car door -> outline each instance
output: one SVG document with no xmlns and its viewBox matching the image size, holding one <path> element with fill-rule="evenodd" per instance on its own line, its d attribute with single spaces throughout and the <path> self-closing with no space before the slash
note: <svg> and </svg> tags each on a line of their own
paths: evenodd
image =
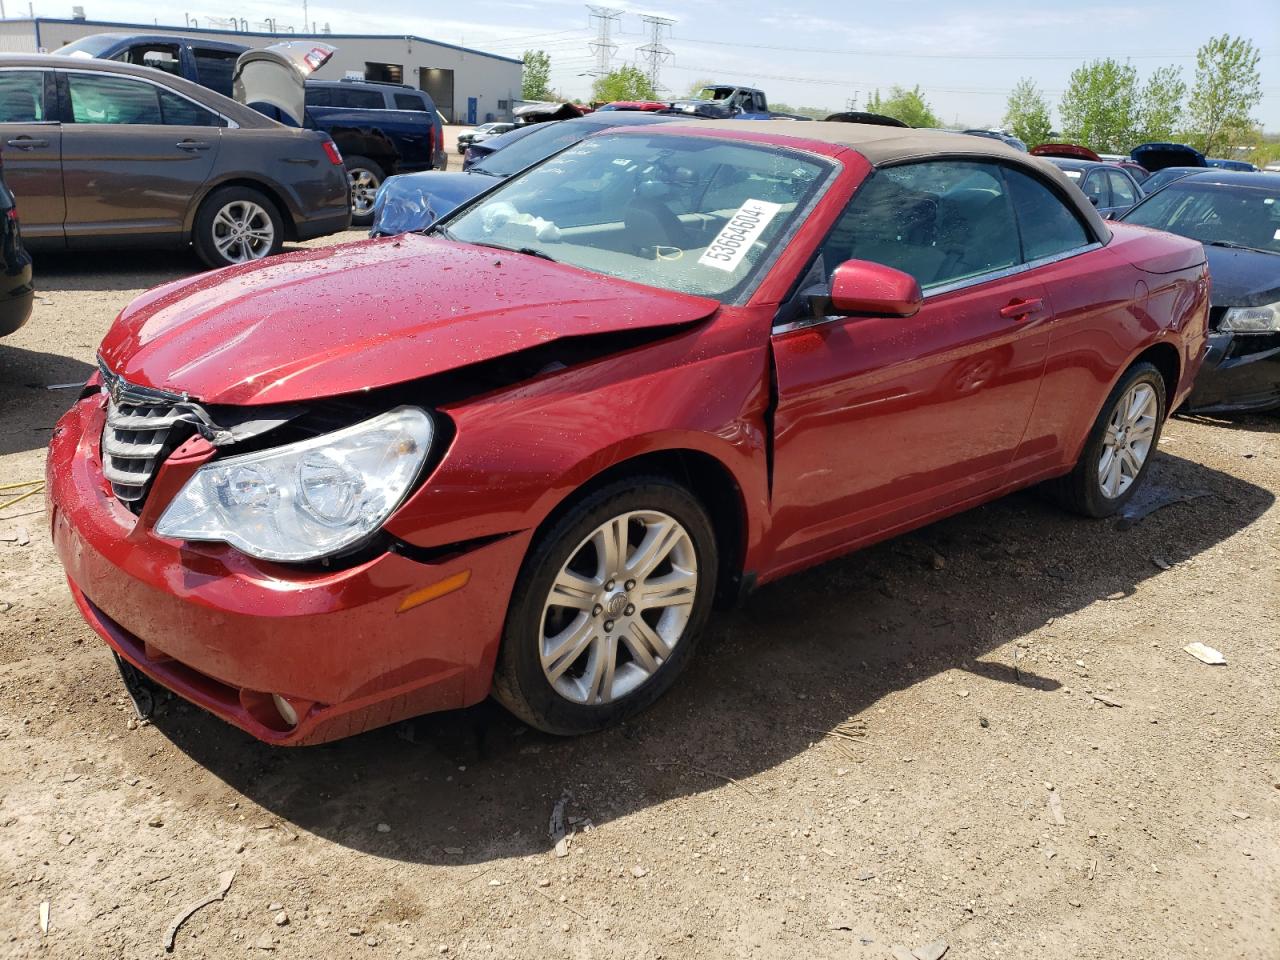
<svg viewBox="0 0 1280 960">
<path fill-rule="evenodd" d="M 916 276 L 925 299 L 914 317 L 780 315 L 772 340 L 778 397 L 774 422 L 776 563 L 782 568 L 868 540 L 988 494 L 1001 485 L 1020 443 L 1039 389 L 1047 348 L 1050 315 L 1043 286 L 1024 268 L 1016 220 L 1000 166 L 988 162 L 928 161 L 878 170 L 860 187 L 822 247 L 813 276 L 828 278 L 836 265 L 848 259 L 872 260 Z"/>
<path fill-rule="evenodd" d="M 62 130 L 56 108 L 56 93 L 51 72 L 34 69 L 15 68 L 0 70 L 0 136 L 2 140 L 5 179 L 17 199 L 23 234 L 28 239 L 62 240 L 65 209 L 61 162 Z"/>
<path fill-rule="evenodd" d="M 1099 167 L 1093 167 L 1085 171 L 1080 183 L 1081 189 L 1093 205 L 1105 216 L 1110 204 L 1110 192 L 1109 185 L 1105 170 Z"/>
<path fill-rule="evenodd" d="M 1141 192 L 1128 174 L 1119 169 L 1106 170 L 1110 191 L 1110 203 L 1103 215 L 1109 218 L 1114 218 L 1124 213 L 1137 202 Z"/>
<path fill-rule="evenodd" d="M 110 73 L 68 70 L 59 72 L 60 98 L 63 105 L 63 178 L 66 197 L 66 235 L 69 247 L 104 239 L 143 241 L 182 236 L 189 206 L 210 174 L 219 149 L 221 117 L 206 108 L 153 81 Z"/>
</svg>

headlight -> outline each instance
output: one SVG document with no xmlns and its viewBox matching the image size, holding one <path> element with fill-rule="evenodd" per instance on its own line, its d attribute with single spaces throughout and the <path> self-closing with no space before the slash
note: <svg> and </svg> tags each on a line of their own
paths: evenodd
<svg viewBox="0 0 1280 960">
<path fill-rule="evenodd" d="M 434 424 L 424 410 L 401 407 L 345 429 L 284 446 L 214 461 L 200 468 L 168 506 L 155 528 L 158 535 L 189 540 L 226 542 L 252 556 L 275 561 L 309 561 L 333 554 L 359 542 L 377 530 L 399 505 L 420 472 L 431 445 Z"/>
<path fill-rule="evenodd" d="M 1218 327 L 1219 332 L 1251 333 L 1256 332 L 1280 332 L 1280 301 L 1267 305 L 1248 307 L 1233 307 L 1228 309 Z"/>
</svg>

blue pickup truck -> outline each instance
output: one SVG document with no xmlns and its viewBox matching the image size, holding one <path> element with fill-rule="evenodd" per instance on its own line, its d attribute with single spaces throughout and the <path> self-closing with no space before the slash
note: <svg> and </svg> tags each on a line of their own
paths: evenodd
<svg viewBox="0 0 1280 960">
<path fill-rule="evenodd" d="M 671 109 L 675 112 L 716 119 L 735 119 L 754 120 L 785 119 L 809 122 L 812 118 L 795 114 L 781 113 L 770 110 L 764 91 L 755 88 L 726 84 L 716 84 L 703 87 L 696 97 L 678 100 L 671 102 Z"/>
<path fill-rule="evenodd" d="M 328 133 L 341 151 L 351 185 L 353 226 L 367 226 L 372 221 L 374 196 L 386 176 L 446 168 L 448 156 L 443 143 L 443 124 L 429 95 L 404 84 L 346 80 L 328 81 L 305 79 L 305 104 L 277 102 L 278 95 L 261 100 L 245 99 L 234 89 L 245 55 L 265 52 L 225 41 L 158 35 L 106 33 L 88 36 L 58 49 L 57 54 L 113 60 L 152 67 L 200 84 L 226 96 L 234 97 L 285 124 L 308 126 Z M 289 63 L 303 79 L 308 77 L 333 55 L 334 47 L 309 41 L 292 41 L 265 48 L 275 52 L 275 60 Z M 251 88 L 247 96 L 257 96 Z"/>
</svg>

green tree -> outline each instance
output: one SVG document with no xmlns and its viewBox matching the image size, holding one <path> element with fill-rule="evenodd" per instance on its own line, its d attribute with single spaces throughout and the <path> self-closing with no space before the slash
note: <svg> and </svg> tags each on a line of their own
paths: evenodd
<svg viewBox="0 0 1280 960">
<path fill-rule="evenodd" d="M 1261 80 L 1258 66 L 1260 54 L 1250 41 L 1225 34 L 1211 39 L 1198 50 L 1194 84 L 1188 105 L 1190 142 L 1207 155 L 1218 155 L 1242 140 L 1256 140 L 1256 124 L 1250 114 L 1262 99 Z"/>
<path fill-rule="evenodd" d="M 1155 70 L 1144 85 L 1140 97 L 1138 132 L 1137 139 L 1147 142 L 1173 140 L 1175 131 L 1179 129 L 1187 87 L 1182 78 L 1181 67 L 1165 66 Z"/>
<path fill-rule="evenodd" d="M 1017 84 L 1009 96 L 1003 123 L 1014 135 L 1031 147 L 1048 141 L 1051 130 L 1048 104 L 1032 79 L 1023 77 Z"/>
<path fill-rule="evenodd" d="M 541 50 L 526 50 L 523 56 L 522 99 L 530 101 L 541 101 L 550 100 L 553 96 L 549 88 L 549 77 L 551 66 L 549 54 Z"/>
<path fill-rule="evenodd" d="M 593 100 L 597 102 L 609 102 L 623 100 L 652 100 L 656 98 L 656 93 L 647 75 L 636 66 L 627 65 L 618 68 L 606 75 L 595 80 L 593 84 Z"/>
<path fill-rule="evenodd" d="M 1131 148 L 1137 131 L 1139 114 L 1139 95 L 1136 69 L 1108 58 L 1090 61 L 1073 71 L 1059 107 L 1064 139 L 1090 148 L 1098 152 L 1125 152 Z"/>
<path fill-rule="evenodd" d="M 708 79 L 696 79 L 689 87 L 684 96 L 687 98 L 698 98 L 704 88 L 714 85 L 715 81 Z"/>
<path fill-rule="evenodd" d="M 918 86 L 908 90 L 900 86 L 891 86 L 888 98 L 882 97 L 878 88 L 868 100 L 864 110 L 877 113 L 898 119 L 912 127 L 939 127 L 942 123 L 933 112 Z"/>
</svg>

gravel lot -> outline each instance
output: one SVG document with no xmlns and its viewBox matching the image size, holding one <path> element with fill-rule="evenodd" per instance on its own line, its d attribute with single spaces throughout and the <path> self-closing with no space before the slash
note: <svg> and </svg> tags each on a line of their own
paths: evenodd
<svg viewBox="0 0 1280 960">
<path fill-rule="evenodd" d="M 1023 493 L 762 590 L 742 610 L 718 616 L 693 668 L 664 701 L 620 730 L 567 742 L 529 731 L 491 704 L 312 749 L 274 750 L 176 700 L 162 703 L 152 724 L 134 724 L 109 653 L 77 616 L 44 529 L 39 495 L 0 514 L 0 957 L 164 957 L 164 931 L 185 906 L 216 893 L 223 871 L 236 871 L 228 893 L 181 926 L 173 956 L 379 957 L 884 958 L 943 940 L 956 958 L 1280 958 L 1280 417 L 1172 422 L 1152 477 L 1164 497 L 1187 497 L 1136 521 L 1083 522 Z M 45 388 L 86 378 L 98 343 L 119 308 L 144 288 L 197 269 L 193 256 L 137 254 L 39 259 L 40 300 L 28 327 L 0 343 L 0 485 L 41 477 L 46 437 L 73 392 Z M 566 857 L 557 857 L 547 824 L 560 800 L 571 836 Z M 1211 668 L 1182 651 L 1194 639 L 1223 651 L 1229 663 Z"/>
</svg>

